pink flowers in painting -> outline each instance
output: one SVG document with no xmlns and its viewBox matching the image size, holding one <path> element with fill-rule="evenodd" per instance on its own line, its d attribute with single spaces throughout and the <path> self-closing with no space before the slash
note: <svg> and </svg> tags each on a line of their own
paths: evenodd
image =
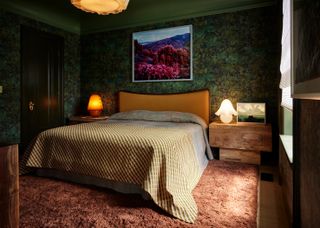
<svg viewBox="0 0 320 228">
<path fill-rule="evenodd" d="M 168 29 L 158 30 L 139 33 L 133 33 L 134 45 L 134 81 L 147 81 L 170 80 L 191 80 L 190 60 L 191 26 L 184 26 Z"/>
<path fill-rule="evenodd" d="M 180 73 L 179 65 L 177 63 L 173 66 L 168 66 L 164 64 L 157 64 L 139 63 L 136 65 L 135 72 L 136 78 L 142 80 L 152 80 L 171 79 L 177 79 Z"/>
</svg>

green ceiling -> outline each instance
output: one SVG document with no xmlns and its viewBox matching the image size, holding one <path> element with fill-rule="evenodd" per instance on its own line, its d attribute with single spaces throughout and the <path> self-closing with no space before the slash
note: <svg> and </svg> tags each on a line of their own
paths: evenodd
<svg viewBox="0 0 320 228">
<path fill-rule="evenodd" d="M 274 4 L 277 0 L 157 0 L 131 0 L 126 11 L 120 14 L 103 16 L 83 12 L 72 6 L 69 0 L 0 0 L 0 7 L 6 10 L 28 17 L 32 18 L 63 29 L 72 32 L 84 34 L 96 32 L 136 26 L 154 23 L 207 15 L 267 6 Z"/>
</svg>

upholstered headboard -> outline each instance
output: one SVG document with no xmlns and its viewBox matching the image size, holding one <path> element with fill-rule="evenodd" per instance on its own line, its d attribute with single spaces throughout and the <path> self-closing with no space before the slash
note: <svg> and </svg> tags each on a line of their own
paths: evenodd
<svg viewBox="0 0 320 228">
<path fill-rule="evenodd" d="M 186 93 L 170 94 L 142 94 L 130 92 L 120 91 L 119 94 L 119 110 L 120 112 L 136 110 L 167 111 L 172 111 L 187 112 L 195 114 L 201 117 L 209 124 L 210 109 L 209 94 L 209 90 L 202 90 L 200 91 L 190 92 Z"/>
</svg>

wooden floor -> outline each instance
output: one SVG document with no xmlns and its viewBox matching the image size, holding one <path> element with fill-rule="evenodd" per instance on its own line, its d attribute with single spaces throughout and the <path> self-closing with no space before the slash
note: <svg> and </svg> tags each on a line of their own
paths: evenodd
<svg viewBox="0 0 320 228">
<path fill-rule="evenodd" d="M 288 217 L 285 210 L 284 202 L 281 190 L 281 186 L 279 184 L 279 180 L 278 176 L 277 167 L 265 166 L 260 166 L 260 173 L 265 173 L 273 175 L 273 181 L 269 181 L 261 180 L 260 183 L 259 200 L 258 223 L 258 227 L 263 228 L 289 228 L 289 222 Z"/>
</svg>

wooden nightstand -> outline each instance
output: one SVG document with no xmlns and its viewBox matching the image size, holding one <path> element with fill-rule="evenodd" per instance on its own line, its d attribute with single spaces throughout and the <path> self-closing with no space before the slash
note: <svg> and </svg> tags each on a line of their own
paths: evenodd
<svg viewBox="0 0 320 228">
<path fill-rule="evenodd" d="M 69 125 L 83 123 L 93 122 L 97 121 L 106 120 L 110 117 L 108 116 L 93 117 L 89 116 L 71 116 L 73 117 L 69 117 L 68 125 L 69 123 Z"/>
<path fill-rule="evenodd" d="M 253 164 L 260 164 L 261 161 L 260 154 L 261 151 L 268 152 L 272 152 L 272 129 L 270 124 L 241 123 L 227 124 L 212 122 L 209 126 L 209 142 L 210 146 L 214 147 L 218 147 L 220 151 L 220 160 L 224 160 L 241 162 Z"/>
</svg>

